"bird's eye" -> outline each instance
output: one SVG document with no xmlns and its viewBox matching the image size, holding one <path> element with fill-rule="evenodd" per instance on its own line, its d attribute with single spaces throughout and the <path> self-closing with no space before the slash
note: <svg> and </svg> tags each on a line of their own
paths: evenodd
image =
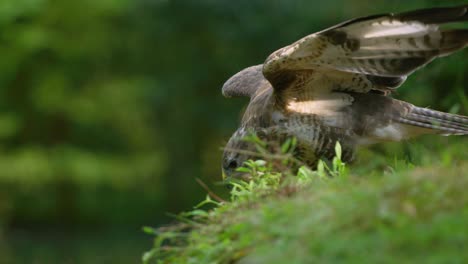
<svg viewBox="0 0 468 264">
<path fill-rule="evenodd" d="M 236 160 L 231 160 L 229 163 L 227 168 L 230 169 L 236 169 L 238 166 L 238 164 Z"/>
</svg>

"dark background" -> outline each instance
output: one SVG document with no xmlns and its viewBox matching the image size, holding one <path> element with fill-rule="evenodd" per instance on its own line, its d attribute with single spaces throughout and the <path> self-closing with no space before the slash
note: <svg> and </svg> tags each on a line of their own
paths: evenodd
<svg viewBox="0 0 468 264">
<path fill-rule="evenodd" d="M 145 250 L 151 247 L 152 237 L 141 232 L 142 226 L 156 226 L 174 221 L 168 214 L 190 209 L 204 197 L 206 192 L 194 179 L 199 178 L 221 196 L 225 190 L 217 184 L 221 179 L 220 166 L 221 148 L 238 124 L 241 111 L 248 99 L 224 99 L 220 92 L 223 82 L 242 68 L 263 62 L 270 53 L 306 35 L 354 17 L 434 6 L 462 4 L 465 1 L 376 1 L 356 0 L 230 1 L 110 0 L 94 1 L 24 0 L 12 1 L 2 0 L 0 4 L 0 263 L 137 263 Z M 426 69 L 411 76 L 395 96 L 421 106 L 429 106 L 436 109 L 467 114 L 468 104 L 467 94 L 468 52 L 462 52 L 429 65 Z M 459 138 L 445 138 L 425 137 L 408 143 L 379 145 L 365 151 L 355 166 L 363 172 L 382 169 L 387 161 L 397 158 L 406 159 L 417 165 L 425 162 L 423 154 L 449 145 L 459 148 L 460 155 L 466 155 L 466 140 Z"/>
</svg>

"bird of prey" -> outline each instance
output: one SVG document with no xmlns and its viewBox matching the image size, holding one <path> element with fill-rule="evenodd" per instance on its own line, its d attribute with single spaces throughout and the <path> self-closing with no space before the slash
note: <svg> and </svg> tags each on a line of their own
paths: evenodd
<svg viewBox="0 0 468 264">
<path fill-rule="evenodd" d="M 246 68 L 233 76 L 223 85 L 222 92 L 225 97 L 250 96 L 250 102 L 244 114 L 239 128 L 228 141 L 223 154 L 223 171 L 228 176 L 234 176 L 236 169 L 249 159 L 255 146 L 242 138 L 252 131 L 264 138 L 275 140 L 287 136 L 297 138 L 296 158 L 313 167 L 320 158 L 331 159 L 334 155 L 335 142 L 339 141 L 342 147 L 342 158 L 345 162 L 352 161 L 356 147 L 384 141 L 398 141 L 423 134 L 468 135 L 468 117 L 422 108 L 390 97 L 391 93 L 404 82 L 407 76 L 436 58 L 445 56 L 464 48 L 468 45 L 468 29 L 441 29 L 442 24 L 468 21 L 468 5 L 454 7 L 425 9 L 395 14 L 383 14 L 353 19 L 305 37 L 271 54 L 263 64 Z"/>
</svg>

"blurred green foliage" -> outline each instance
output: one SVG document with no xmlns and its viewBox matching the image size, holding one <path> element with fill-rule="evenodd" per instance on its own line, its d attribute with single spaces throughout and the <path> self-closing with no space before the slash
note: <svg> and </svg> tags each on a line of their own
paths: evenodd
<svg viewBox="0 0 468 264">
<path fill-rule="evenodd" d="M 194 181 L 197 176 L 210 185 L 220 180 L 220 149 L 236 127 L 240 111 L 248 100 L 242 99 L 227 100 L 220 95 L 220 88 L 225 80 L 244 67 L 261 63 L 272 52 L 306 35 L 350 18 L 389 11 L 394 12 L 432 6 L 461 4 L 465 1 L 391 1 L 347 0 L 317 1 L 295 0 L 291 1 L 131 0 L 72 1 L 68 0 L 1 0 L 0 5 L 0 140 L 0 230 L 33 229 L 40 227 L 71 229 L 87 229 L 113 227 L 137 232 L 142 225 L 152 225 L 171 220 L 164 213 L 188 209 L 204 196 L 204 190 Z M 430 65 L 410 78 L 397 96 L 423 106 L 466 114 L 468 109 L 467 90 L 468 67 L 467 52 L 465 51 Z M 404 144 L 374 147 L 364 156 L 383 157 L 368 169 L 379 166 L 396 155 L 414 158 L 427 149 L 424 143 L 434 139 L 415 140 L 413 149 Z M 436 139 L 438 145 L 447 146 L 447 139 Z M 453 146 L 463 139 L 453 139 Z M 216 191 L 222 187 L 212 186 Z"/>
<path fill-rule="evenodd" d="M 132 46 L 127 39 L 125 25 L 128 18 L 128 3 L 111 1 L 96 2 L 48 1 L 34 1 L 0 2 L 2 32 L 0 47 L 2 58 L 0 65 L 0 143 L 0 179 L 2 191 L 2 204 L 0 214 L 4 224 L 47 224 L 72 225 L 84 223 L 110 223 L 132 220 L 136 221 L 160 207 L 163 192 L 161 177 L 167 167 L 167 159 L 158 143 L 161 139 L 152 107 L 152 94 L 156 87 L 153 80 L 137 70 L 130 54 L 139 47 Z M 122 215 L 120 210 L 133 206 L 134 214 Z"/>
</svg>

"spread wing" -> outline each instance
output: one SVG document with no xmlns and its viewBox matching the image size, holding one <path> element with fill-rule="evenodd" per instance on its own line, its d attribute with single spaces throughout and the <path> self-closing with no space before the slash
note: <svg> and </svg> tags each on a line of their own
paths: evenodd
<svg viewBox="0 0 468 264">
<path fill-rule="evenodd" d="M 294 87 L 300 94 L 297 83 L 309 80 L 311 75 L 318 73 L 336 90 L 350 90 L 356 92 L 367 92 L 374 89 L 396 88 L 405 80 L 406 76 L 438 57 L 450 54 L 467 46 L 468 42 L 468 29 L 441 29 L 439 24 L 468 21 L 468 5 L 458 7 L 425 9 L 397 14 L 386 14 L 354 19 L 317 33 L 305 37 L 296 42 L 273 53 L 266 60 L 263 69 L 263 73 L 276 90 Z"/>
</svg>

